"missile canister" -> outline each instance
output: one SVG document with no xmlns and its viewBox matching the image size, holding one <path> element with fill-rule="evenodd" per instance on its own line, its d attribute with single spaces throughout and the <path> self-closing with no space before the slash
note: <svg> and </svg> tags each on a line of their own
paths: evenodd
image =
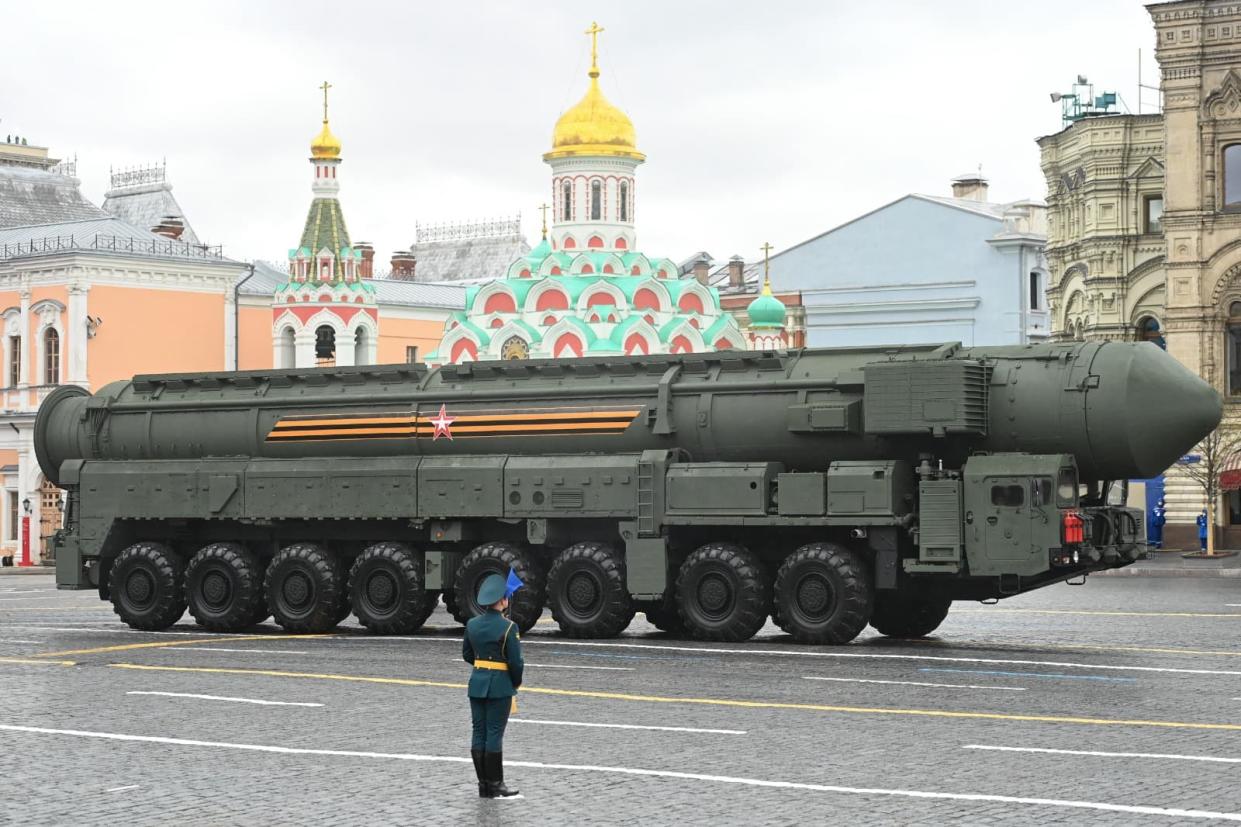
<svg viewBox="0 0 1241 827">
<path fill-rule="evenodd" d="M 693 461 L 779 461 L 792 470 L 824 470 L 834 461 L 929 454 L 957 465 L 973 452 L 1073 453 L 1083 480 L 1143 478 L 1159 474 L 1215 426 L 1222 404 L 1213 389 L 1153 344 L 1074 343 L 962 350 L 956 346 L 813 350 L 769 355 L 729 354 L 460 364 L 429 371 L 415 365 L 138 377 L 106 386 L 93 396 L 65 387 L 44 402 L 37 421 L 36 450 L 43 472 L 54 482 L 65 459 L 162 459 L 241 456 L 254 457 L 618 453 L 677 448 Z"/>
</svg>

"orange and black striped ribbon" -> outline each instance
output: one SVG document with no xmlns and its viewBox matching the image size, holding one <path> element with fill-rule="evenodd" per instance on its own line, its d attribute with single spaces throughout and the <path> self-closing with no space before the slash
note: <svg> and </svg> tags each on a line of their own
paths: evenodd
<svg viewBox="0 0 1241 827">
<path fill-rule="evenodd" d="M 514 410 L 473 410 L 447 411 L 451 420 L 448 439 L 464 438 L 522 436 L 606 435 L 623 433 L 640 413 L 640 409 L 630 407 L 622 409 L 575 408 Z M 410 413 L 352 414 L 286 417 L 279 420 L 268 434 L 267 439 L 274 442 L 433 438 L 435 429 L 430 420 L 438 414 L 429 408 L 422 416 Z"/>
</svg>

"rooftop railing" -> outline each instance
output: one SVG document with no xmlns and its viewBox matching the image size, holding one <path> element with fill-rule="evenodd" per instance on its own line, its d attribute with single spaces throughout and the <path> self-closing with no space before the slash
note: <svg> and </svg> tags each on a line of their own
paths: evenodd
<svg viewBox="0 0 1241 827">
<path fill-rule="evenodd" d="M 223 258 L 222 247 L 197 245 L 172 239 L 145 239 L 96 233 L 81 237 L 73 234 L 49 236 L 0 245 L 0 260 L 77 251 L 98 251 L 140 254 L 192 259 L 218 260 Z"/>
</svg>

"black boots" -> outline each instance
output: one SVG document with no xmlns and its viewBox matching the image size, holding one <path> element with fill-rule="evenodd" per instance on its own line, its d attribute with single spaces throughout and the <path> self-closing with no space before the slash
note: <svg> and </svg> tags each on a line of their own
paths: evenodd
<svg viewBox="0 0 1241 827">
<path fill-rule="evenodd" d="M 471 753 L 478 781 L 478 792 L 480 798 L 487 798 L 491 797 L 484 760 L 485 752 L 481 750 L 473 750 L 472 748 Z"/>
<path fill-rule="evenodd" d="M 501 752 L 486 752 L 483 757 L 484 773 L 491 798 L 507 798 L 520 795 L 517 789 L 510 789 L 505 786 L 503 775 L 503 758 Z"/>
</svg>

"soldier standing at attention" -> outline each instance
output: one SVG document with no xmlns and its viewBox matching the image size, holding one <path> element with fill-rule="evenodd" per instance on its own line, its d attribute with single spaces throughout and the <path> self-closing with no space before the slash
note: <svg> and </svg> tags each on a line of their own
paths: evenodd
<svg viewBox="0 0 1241 827">
<path fill-rule="evenodd" d="M 473 730 L 471 752 L 478 780 L 480 798 L 506 798 L 518 795 L 518 791 L 505 787 L 503 775 L 502 740 L 511 709 L 515 704 L 516 693 L 522 682 L 524 665 L 517 625 L 502 614 L 509 604 L 504 577 L 497 574 L 486 577 L 480 586 L 476 602 L 486 610 L 466 623 L 463 645 L 463 659 L 474 667 L 468 684 Z"/>
</svg>

